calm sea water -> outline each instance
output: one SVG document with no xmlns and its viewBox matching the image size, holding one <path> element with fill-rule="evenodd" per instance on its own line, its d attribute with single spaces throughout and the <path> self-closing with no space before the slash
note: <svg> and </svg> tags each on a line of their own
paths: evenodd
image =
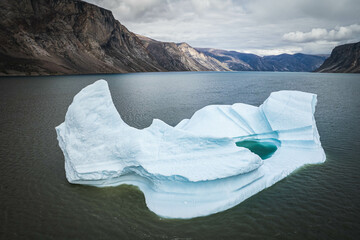
<svg viewBox="0 0 360 240">
<path fill-rule="evenodd" d="M 242 72 L 189 72 L 185 73 L 151 73 L 42 77 L 18 77 L 0 78 L 0 239 L 22 238 L 29 239 L 358 239 L 360 232 L 360 75 L 351 74 Z M 129 125 L 139 128 L 149 127 L 153 118 L 159 118 L 173 126 L 184 118 L 189 118 L 197 110 L 209 104 L 232 104 L 238 102 L 259 105 L 269 96 L 270 92 L 284 89 L 305 91 L 318 94 L 318 104 L 315 115 L 322 143 L 328 160 L 323 164 L 304 167 L 273 186 L 261 192 L 235 207 L 224 212 L 189 220 L 176 220 L 162 219 L 147 209 L 142 192 L 131 186 L 123 186 L 108 188 L 99 188 L 68 184 L 65 177 L 63 155 L 58 145 L 54 127 L 63 122 L 66 111 L 75 94 L 84 87 L 102 77 L 108 81 L 115 105 L 123 118 Z"/>
</svg>

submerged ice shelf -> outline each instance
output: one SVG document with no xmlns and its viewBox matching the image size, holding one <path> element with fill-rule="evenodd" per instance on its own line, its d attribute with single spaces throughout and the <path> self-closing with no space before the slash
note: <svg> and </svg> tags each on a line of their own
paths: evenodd
<svg viewBox="0 0 360 240">
<path fill-rule="evenodd" d="M 207 215 L 228 209 L 284 178 L 296 169 L 306 164 L 320 163 L 325 161 L 325 154 L 321 146 L 314 116 L 317 95 L 295 91 L 287 91 L 273 92 L 267 100 L 259 107 L 238 103 L 231 105 L 213 105 L 202 108 L 193 115 L 191 119 L 183 119 L 175 128 L 157 119 L 147 128 L 141 130 L 128 126 L 121 118 L 113 103 L 106 80 L 99 80 L 80 91 L 74 98 L 65 116 L 65 121 L 56 128 L 59 145 L 64 153 L 66 177 L 70 183 L 90 185 L 101 187 L 129 184 L 138 186 L 145 196 L 146 203 L 150 210 L 163 217 L 176 218 L 189 218 Z"/>
</svg>

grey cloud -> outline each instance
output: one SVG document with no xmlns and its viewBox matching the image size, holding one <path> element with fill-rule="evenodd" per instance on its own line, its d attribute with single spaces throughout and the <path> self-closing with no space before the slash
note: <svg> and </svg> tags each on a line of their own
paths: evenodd
<svg viewBox="0 0 360 240">
<path fill-rule="evenodd" d="M 319 21 L 325 21 L 332 24 L 336 24 L 340 22 L 345 25 L 350 24 L 357 20 L 360 10 L 360 4 L 358 0 L 315 0 L 276 0 L 272 1 L 262 0 L 252 0 L 254 1 L 249 1 L 248 6 L 253 16 L 257 18 L 258 21 L 266 21 L 276 23 L 284 21 L 302 21 L 306 19 L 311 19 Z"/>
<path fill-rule="evenodd" d="M 128 21 L 130 20 L 134 22 L 149 22 L 160 20 L 169 20 L 180 17 L 184 14 L 197 15 L 206 15 L 212 12 L 226 11 L 235 5 L 232 0 L 135 0 L 88 0 L 88 2 L 107 8 L 113 11 L 114 15 L 120 19 L 118 20 Z"/>
</svg>

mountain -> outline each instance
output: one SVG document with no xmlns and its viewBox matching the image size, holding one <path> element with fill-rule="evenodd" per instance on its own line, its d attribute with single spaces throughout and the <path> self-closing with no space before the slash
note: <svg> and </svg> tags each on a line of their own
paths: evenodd
<svg viewBox="0 0 360 240">
<path fill-rule="evenodd" d="M 327 58 L 323 56 L 311 55 L 299 53 L 291 55 L 287 54 L 283 54 L 274 56 L 267 56 L 263 57 L 265 63 L 267 67 L 266 71 L 272 71 L 272 69 L 275 71 L 279 71 L 302 72 L 311 72 L 318 68 L 324 61 Z"/>
<path fill-rule="evenodd" d="M 233 51 L 228 51 L 216 49 L 206 48 L 196 48 L 196 50 L 205 54 L 208 56 L 212 57 L 225 64 L 230 69 L 236 71 L 249 71 L 253 70 L 251 66 L 247 63 L 242 60 L 239 56 L 243 56 L 248 55 L 250 59 L 252 54 L 246 54 Z M 257 57 L 259 57 L 255 55 L 252 55 Z"/>
<path fill-rule="evenodd" d="M 353 43 L 349 44 L 341 45 L 334 48 L 329 58 L 325 60 L 325 62 L 315 71 L 320 72 L 324 72 L 347 73 L 360 73 L 360 42 L 356 42 L 358 43 Z"/>
<path fill-rule="evenodd" d="M 169 71 L 229 71 L 229 69 L 223 64 L 217 60 L 198 51 L 186 43 L 181 43 L 177 44 L 172 42 L 165 42 L 157 41 L 153 39 L 143 36 L 137 35 L 144 45 L 150 54 L 156 60 L 158 64 L 164 68 Z"/>
<path fill-rule="evenodd" d="M 206 48 L 197 48 L 197 50 L 205 54 L 214 58 L 227 65 L 228 68 L 235 71 L 293 71 L 300 72 L 304 71 L 308 72 L 313 71 L 319 67 L 323 63 L 326 58 L 326 56 L 309 55 L 300 53 L 292 55 L 286 54 L 277 55 L 273 56 L 267 56 L 261 57 L 254 54 L 241 53 L 234 51 L 229 51 L 216 49 Z"/>
<path fill-rule="evenodd" d="M 326 57 L 301 54 L 260 57 L 256 55 L 215 49 L 196 49 L 185 43 L 162 42 L 132 33 L 118 21 L 114 17 L 110 11 L 89 3 L 77 0 L 0 0 L 0 75 L 38 75 L 114 73 L 162 71 L 312 71 L 320 66 Z"/>
<path fill-rule="evenodd" d="M 0 0 L 0 75 L 25 75 L 96 73 L 114 73 L 146 71 L 161 71 L 165 70 L 151 57 L 137 36 L 116 20 L 110 11 L 88 3 L 77 0 Z"/>
</svg>

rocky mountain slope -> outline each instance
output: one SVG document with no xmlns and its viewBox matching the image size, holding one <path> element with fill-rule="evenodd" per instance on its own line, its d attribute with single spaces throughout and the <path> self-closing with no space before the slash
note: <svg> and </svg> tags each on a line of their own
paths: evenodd
<svg viewBox="0 0 360 240">
<path fill-rule="evenodd" d="M 162 42 L 134 34 L 113 17 L 111 11 L 99 7 L 79 0 L 0 0 L 0 75 L 30 75 L 112 73 L 162 71 L 302 71 L 312 71 L 320 66 L 326 57 L 300 54 L 259 57 L 258 55 L 213 49 L 196 49 L 185 43 Z"/>
<path fill-rule="evenodd" d="M 210 70 L 221 71 L 230 71 L 230 69 L 224 64 L 214 58 L 211 57 L 198 51 L 197 50 L 186 43 L 181 43 L 176 45 L 178 46 L 178 47 L 187 57 L 192 59 L 201 65 L 204 66 Z"/>
<path fill-rule="evenodd" d="M 182 43 L 178 44 L 171 42 L 165 42 L 157 41 L 153 39 L 143 36 L 137 35 L 151 55 L 155 58 L 159 65 L 160 65 L 169 71 L 229 71 L 229 69 L 223 64 L 217 60 L 202 53 L 196 50 L 186 43 Z"/>
<path fill-rule="evenodd" d="M 110 11 L 82 1 L 76 0 L 0 0 L 0 74 L 5 75 L 71 74 L 84 73 L 104 73 L 148 71 L 163 71 L 164 69 L 150 56 L 140 40 L 131 32 L 114 18 Z"/>
<path fill-rule="evenodd" d="M 334 48 L 330 56 L 316 71 L 319 72 L 325 72 L 348 73 L 360 73 L 360 42 L 356 42 L 358 43 L 353 43 L 349 44 L 341 45 Z"/>
<path fill-rule="evenodd" d="M 271 56 L 267 56 L 261 57 L 253 54 L 241 53 L 234 51 L 229 51 L 216 49 L 206 48 L 197 48 L 197 50 L 205 54 L 214 58 L 227 65 L 228 68 L 234 71 L 290 71 L 299 72 L 304 71 L 308 72 L 313 71 L 319 67 L 323 63 L 326 58 L 325 56 L 320 56 L 303 54 L 299 53 L 294 55 L 284 54 Z"/>
</svg>

